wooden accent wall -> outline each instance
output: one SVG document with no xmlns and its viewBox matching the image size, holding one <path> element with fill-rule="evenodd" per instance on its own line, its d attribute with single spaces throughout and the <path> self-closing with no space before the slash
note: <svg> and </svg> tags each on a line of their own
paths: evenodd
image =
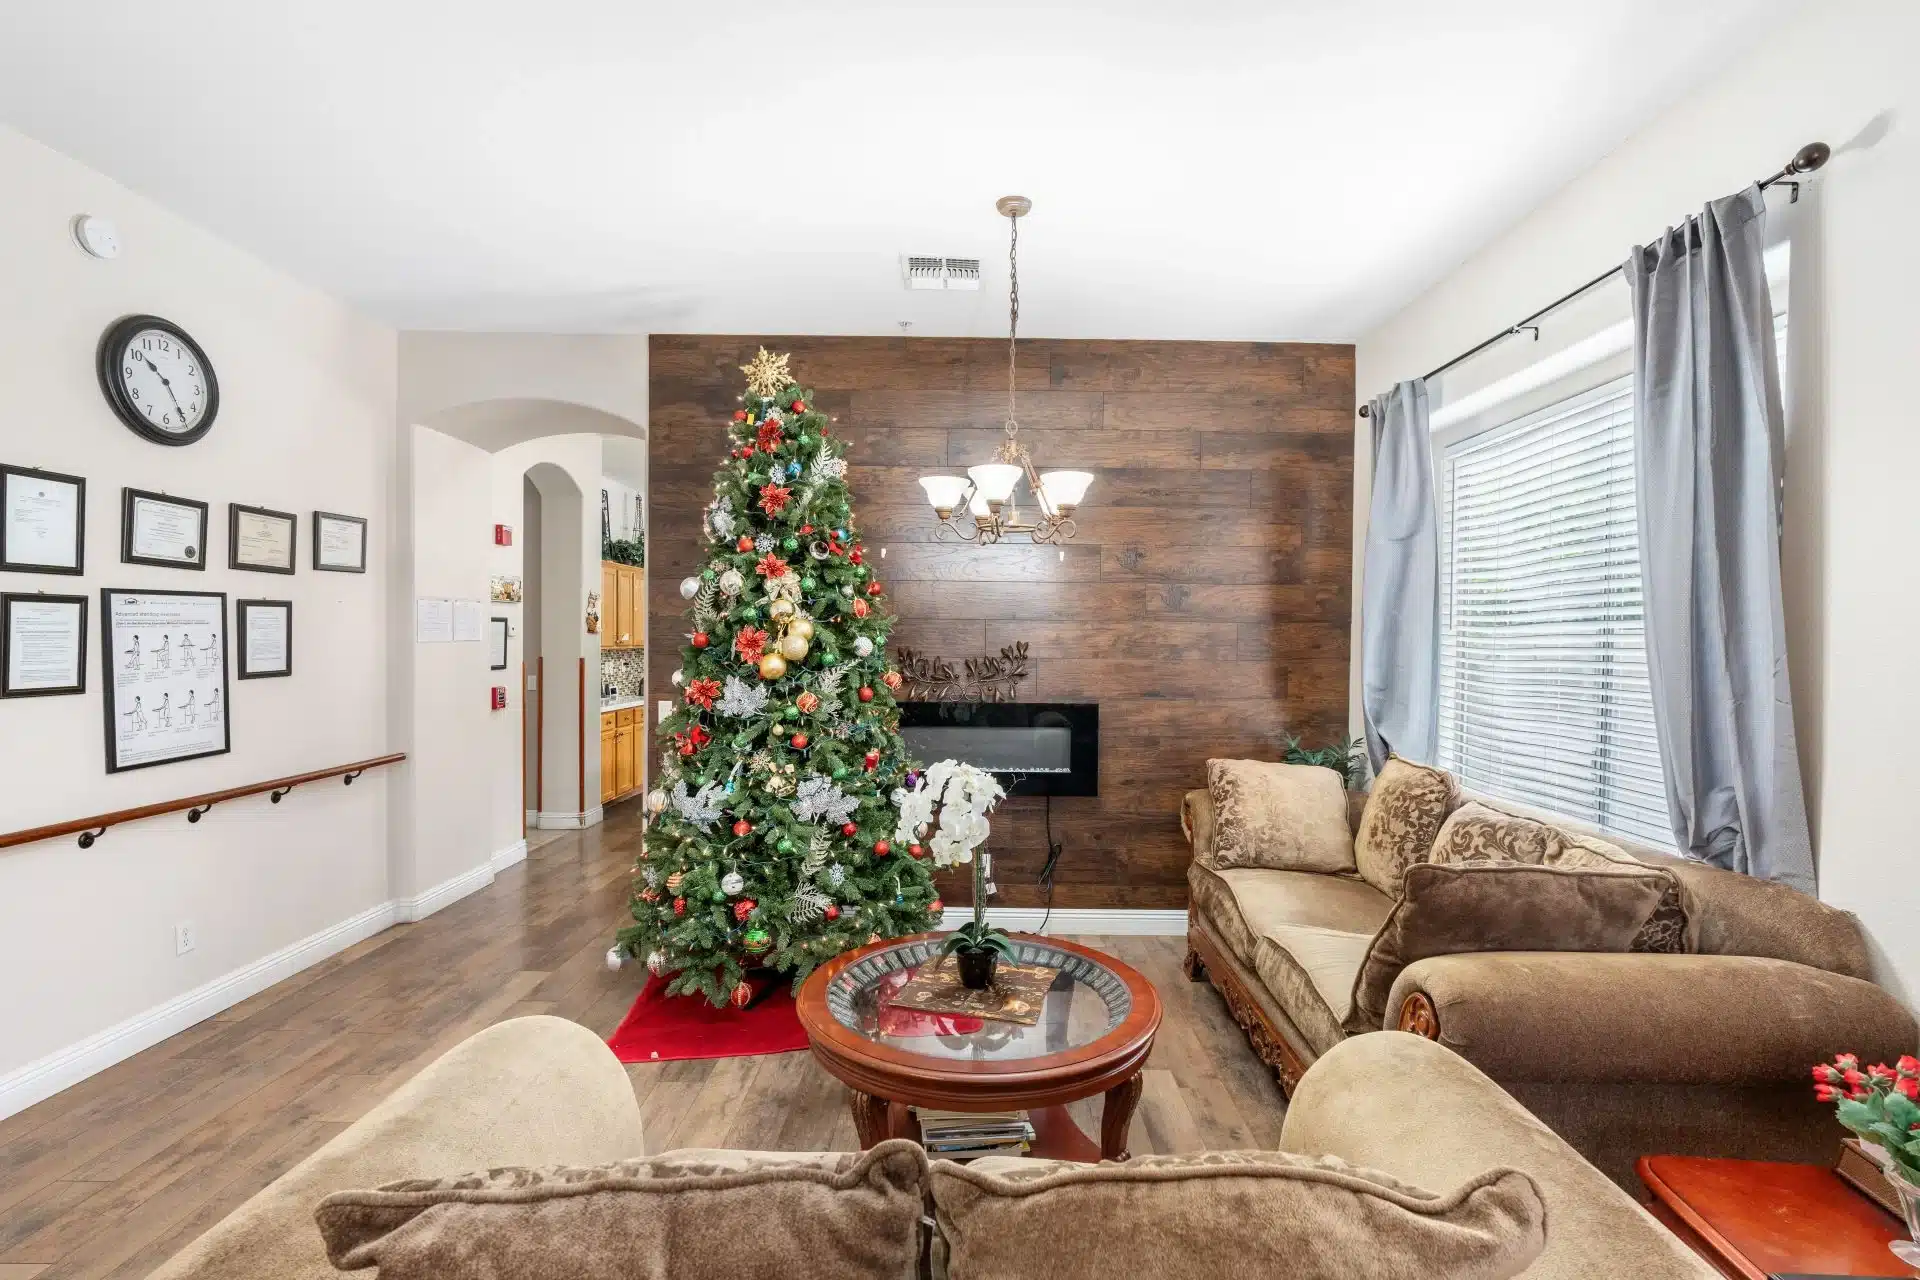
<svg viewBox="0 0 1920 1280">
<path fill-rule="evenodd" d="M 893 642 L 958 661 L 1024 639 L 1032 650 L 1027 700 L 1096 701 L 1101 705 L 1101 795 L 1053 801 L 1053 833 L 1066 844 L 1053 899 L 1057 907 L 1183 907 L 1188 853 L 1177 818 L 1183 791 L 1204 784 L 1204 760 L 1216 756 L 1274 757 L 1288 732 L 1319 745 L 1344 736 L 1348 703 L 1354 369 L 1351 345 L 1030 340 L 1020 343 L 1020 430 L 1041 469 L 1078 468 L 1097 473 L 1073 541 L 1061 549 L 1014 541 L 991 548 L 939 543 L 917 476 L 982 463 L 1001 440 L 1006 404 L 1006 343 L 992 340 L 654 335 L 650 342 L 649 680 L 656 700 L 666 695 L 688 628 L 676 584 L 704 562 L 700 523 L 747 361 L 760 344 L 792 354 L 794 371 L 848 443 L 855 514 L 873 566 L 899 614 Z M 1002 806 L 991 843 L 1002 905 L 1039 905 L 1036 875 L 1045 856 L 1041 800 L 1021 797 Z M 961 877 L 941 886 L 949 903 L 969 900 Z"/>
</svg>

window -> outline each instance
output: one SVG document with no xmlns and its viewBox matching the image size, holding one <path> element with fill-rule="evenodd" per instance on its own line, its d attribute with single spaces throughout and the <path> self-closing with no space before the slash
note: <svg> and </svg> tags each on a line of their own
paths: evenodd
<svg viewBox="0 0 1920 1280">
<path fill-rule="evenodd" d="M 1662 847 L 1672 846 L 1653 718 L 1644 643 L 1635 501 L 1632 379 L 1628 376 L 1446 447 L 1440 455 L 1441 563 L 1440 763 L 1470 787 L 1533 805 Z"/>
</svg>

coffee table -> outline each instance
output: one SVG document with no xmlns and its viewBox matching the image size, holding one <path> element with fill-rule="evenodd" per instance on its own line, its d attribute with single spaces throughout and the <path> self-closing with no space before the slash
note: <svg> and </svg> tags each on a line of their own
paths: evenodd
<svg viewBox="0 0 1920 1280">
<path fill-rule="evenodd" d="M 836 957 L 811 973 L 798 995 L 798 1011 L 816 1060 L 851 1090 L 850 1105 L 863 1150 L 888 1137 L 917 1137 L 908 1109 L 914 1106 L 960 1111 L 1027 1110 L 1035 1131 L 1033 1155 L 1088 1162 L 1127 1159 L 1130 1123 L 1143 1086 L 1140 1077 L 1163 1014 L 1159 996 L 1144 976 L 1115 957 L 1063 940 L 1016 933 L 1017 963 L 1045 965 L 1060 970 L 1034 1026 L 890 1008 L 886 1002 L 920 965 L 937 959 L 945 933 L 927 933 L 875 943 Z M 1100 1141 L 1096 1145 L 1067 1114 L 1065 1103 L 1104 1094 Z"/>
</svg>

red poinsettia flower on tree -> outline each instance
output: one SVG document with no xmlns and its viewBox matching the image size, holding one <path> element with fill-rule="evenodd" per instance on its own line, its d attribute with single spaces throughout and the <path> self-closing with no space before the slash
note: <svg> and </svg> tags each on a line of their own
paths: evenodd
<svg viewBox="0 0 1920 1280">
<path fill-rule="evenodd" d="M 684 732 L 677 732 L 673 735 L 681 756 L 691 756 L 711 741 L 711 737 L 702 726 L 696 724 Z"/>
<path fill-rule="evenodd" d="M 759 505 L 765 515 L 769 517 L 777 516 L 791 500 L 791 490 L 785 486 L 769 483 L 760 489 Z"/>
<path fill-rule="evenodd" d="M 756 571 L 760 576 L 770 578 L 779 577 L 787 571 L 789 566 L 781 557 L 774 553 L 768 552 L 756 563 Z"/>
<path fill-rule="evenodd" d="M 687 688 L 684 699 L 688 704 L 710 709 L 723 690 L 719 681 L 711 678 L 700 678 L 693 681 Z"/>
<path fill-rule="evenodd" d="M 784 439 L 781 424 L 773 420 L 760 424 L 757 434 L 757 440 L 760 447 L 770 454 L 778 448 Z"/>
<path fill-rule="evenodd" d="M 757 663 L 763 655 L 769 638 L 768 633 L 752 626 L 742 628 L 737 634 L 734 644 L 737 653 L 744 662 Z"/>
</svg>

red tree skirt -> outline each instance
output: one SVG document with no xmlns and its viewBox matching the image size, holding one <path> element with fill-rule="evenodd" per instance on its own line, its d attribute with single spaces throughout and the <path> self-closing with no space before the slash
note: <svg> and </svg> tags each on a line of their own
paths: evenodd
<svg viewBox="0 0 1920 1280">
<path fill-rule="evenodd" d="M 668 977 L 652 976 L 607 1044 L 623 1063 L 720 1058 L 789 1052 L 807 1048 L 807 1038 L 799 1020 L 791 989 L 784 979 L 774 980 L 775 988 L 749 1009 L 715 1008 L 703 995 L 666 996 Z M 756 984 L 770 981 L 757 977 Z"/>
</svg>

